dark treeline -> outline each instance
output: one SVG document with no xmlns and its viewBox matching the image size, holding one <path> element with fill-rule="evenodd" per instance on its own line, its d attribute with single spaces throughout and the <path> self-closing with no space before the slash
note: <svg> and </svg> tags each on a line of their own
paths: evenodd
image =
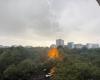
<svg viewBox="0 0 100 80">
<path fill-rule="evenodd" d="M 60 48 L 59 50 L 65 57 L 63 61 L 59 63 L 57 63 L 57 70 L 55 78 L 55 80 L 100 80 L 100 49 L 85 49 L 87 48 L 79 49 L 74 49 Z"/>
<path fill-rule="evenodd" d="M 47 54 L 48 48 L 44 48 L 38 47 L 35 48 L 31 47 L 30 48 L 24 47 L 19 46 L 19 47 L 2 48 L 0 50 L 0 80 L 20 80 L 18 79 L 23 80 L 30 80 L 32 76 L 39 74 L 42 74 L 43 67 L 46 57 L 47 59 Z"/>
<path fill-rule="evenodd" d="M 53 80 L 100 80 L 100 49 L 85 49 L 87 48 L 79 49 L 71 49 L 59 47 L 58 49 L 60 53 L 61 54 L 62 54 L 64 58 L 63 61 L 53 61 L 53 62 L 49 60 L 48 59 L 47 55 L 49 48 L 37 47 L 24 47 L 20 46 L 18 47 L 0 48 L 0 80 L 31 80 L 37 75 L 45 74 L 43 70 L 46 69 L 50 69 L 52 66 L 52 64 L 55 64 L 56 69 L 56 73 L 54 77 L 53 75 Z"/>
</svg>

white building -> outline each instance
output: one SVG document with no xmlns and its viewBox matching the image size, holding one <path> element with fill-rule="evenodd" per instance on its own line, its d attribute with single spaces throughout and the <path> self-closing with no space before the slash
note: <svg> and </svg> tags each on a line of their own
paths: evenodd
<svg viewBox="0 0 100 80">
<path fill-rule="evenodd" d="M 57 47 L 60 46 L 64 47 L 64 40 L 60 39 L 57 39 L 56 41 L 56 45 Z"/>
<path fill-rule="evenodd" d="M 86 47 L 89 49 L 94 48 L 99 48 L 99 44 L 87 43 Z"/>
</svg>

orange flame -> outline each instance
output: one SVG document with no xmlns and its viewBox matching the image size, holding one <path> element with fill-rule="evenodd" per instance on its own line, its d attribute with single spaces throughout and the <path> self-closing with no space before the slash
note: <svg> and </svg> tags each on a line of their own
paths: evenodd
<svg viewBox="0 0 100 80">
<path fill-rule="evenodd" d="M 57 49 L 58 48 L 51 48 L 48 54 L 48 57 L 52 59 L 58 59 L 59 57 L 59 53 Z"/>
<path fill-rule="evenodd" d="M 48 53 L 48 57 L 51 59 L 56 59 L 54 60 L 62 61 L 64 57 L 63 56 L 62 54 L 59 54 L 59 52 L 57 48 L 51 48 Z"/>
<path fill-rule="evenodd" d="M 63 59 L 63 57 L 60 53 L 59 55 L 59 50 L 56 48 L 51 48 L 48 53 L 48 57 L 51 59 L 57 60 L 58 61 L 62 61 Z M 56 66 L 53 66 L 50 71 L 50 73 L 52 76 L 53 80 L 55 79 L 56 73 Z"/>
</svg>

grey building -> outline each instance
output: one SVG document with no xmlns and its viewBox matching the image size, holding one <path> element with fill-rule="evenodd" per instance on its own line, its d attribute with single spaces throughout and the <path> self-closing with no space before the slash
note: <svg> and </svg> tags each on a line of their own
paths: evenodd
<svg viewBox="0 0 100 80">
<path fill-rule="evenodd" d="M 87 43 L 86 47 L 89 49 L 94 48 L 99 48 L 99 44 Z"/>
<path fill-rule="evenodd" d="M 84 45 L 80 44 L 75 44 L 75 48 L 80 49 L 84 47 Z"/>
<path fill-rule="evenodd" d="M 64 40 L 60 39 L 57 39 L 56 41 L 56 45 L 57 47 L 60 46 L 64 47 Z"/>
<path fill-rule="evenodd" d="M 75 46 L 74 42 L 68 42 L 67 47 L 71 49 L 75 48 Z"/>
</svg>

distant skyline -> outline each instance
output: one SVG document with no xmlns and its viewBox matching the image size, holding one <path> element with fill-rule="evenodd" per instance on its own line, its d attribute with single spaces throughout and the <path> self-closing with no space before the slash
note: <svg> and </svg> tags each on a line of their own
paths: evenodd
<svg viewBox="0 0 100 80">
<path fill-rule="evenodd" d="M 59 38 L 64 39 L 65 42 L 68 43 L 66 42 L 85 43 L 100 43 L 100 7 L 96 1 L 97 0 L 0 0 L 0 45 L 21 45 L 39 46 L 48 46 L 51 44 L 55 43 L 55 40 Z"/>
</svg>

